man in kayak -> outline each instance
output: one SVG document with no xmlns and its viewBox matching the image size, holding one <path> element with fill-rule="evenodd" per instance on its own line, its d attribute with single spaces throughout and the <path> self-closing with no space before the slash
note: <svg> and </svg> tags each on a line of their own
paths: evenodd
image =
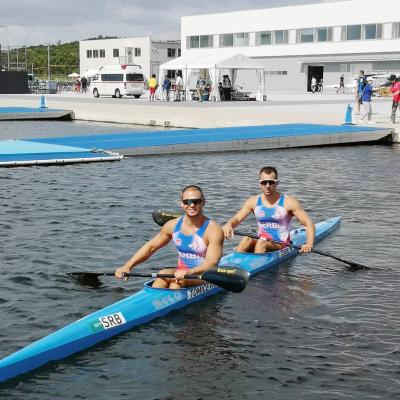
<svg viewBox="0 0 400 400">
<path fill-rule="evenodd" d="M 124 273 L 128 273 L 137 265 L 148 259 L 154 252 L 168 244 L 172 239 L 178 251 L 178 262 L 176 268 L 161 269 L 160 273 L 176 275 L 174 279 L 164 278 L 157 278 L 152 285 L 156 288 L 162 288 L 179 289 L 183 287 L 197 285 L 204 281 L 184 279 L 186 275 L 198 275 L 217 265 L 222 255 L 224 236 L 222 229 L 218 223 L 203 215 L 203 207 L 206 202 L 201 188 L 195 185 L 191 185 L 184 188 L 181 195 L 181 206 L 184 211 L 184 215 L 167 222 L 158 234 L 142 246 L 124 265 L 115 271 L 115 277 L 124 279 Z"/>
<path fill-rule="evenodd" d="M 248 237 L 243 238 L 236 250 L 240 252 L 248 252 L 263 253 L 282 249 L 290 243 L 290 224 L 293 216 L 295 216 L 301 224 L 305 226 L 306 232 L 306 243 L 301 246 L 301 252 L 305 253 L 311 251 L 313 247 L 315 235 L 315 226 L 308 214 L 305 212 L 298 200 L 291 196 L 282 194 L 276 190 L 279 182 L 276 168 L 269 166 L 261 168 L 259 175 L 259 186 L 261 194 L 248 198 L 241 209 L 224 225 L 223 230 L 226 238 L 233 237 L 234 229 L 252 212 L 257 220 L 259 240 Z"/>
</svg>

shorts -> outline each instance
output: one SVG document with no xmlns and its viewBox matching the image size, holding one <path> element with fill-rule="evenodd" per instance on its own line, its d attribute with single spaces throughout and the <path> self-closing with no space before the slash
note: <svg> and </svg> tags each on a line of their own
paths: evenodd
<svg viewBox="0 0 400 400">
<path fill-rule="evenodd" d="M 149 90 L 150 90 L 150 94 L 155 94 L 156 88 L 154 87 L 150 87 Z"/>
</svg>

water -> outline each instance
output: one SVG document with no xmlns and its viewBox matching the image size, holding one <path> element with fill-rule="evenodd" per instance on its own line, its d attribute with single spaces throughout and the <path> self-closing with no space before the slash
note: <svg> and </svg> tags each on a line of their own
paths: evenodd
<svg viewBox="0 0 400 400">
<path fill-rule="evenodd" d="M 207 214 L 223 222 L 239 207 L 247 196 L 257 192 L 257 172 L 265 163 L 277 166 L 280 173 L 280 189 L 299 198 L 315 221 L 341 215 L 342 226 L 316 247 L 340 257 L 380 268 L 374 271 L 349 272 L 344 265 L 332 259 L 311 254 L 300 256 L 279 268 L 280 275 L 262 274 L 253 279 L 242 294 L 220 294 L 121 335 L 107 342 L 0 386 L 0 398 L 17 400 L 94 399 L 252 399 L 400 399 L 400 310 L 398 291 L 400 283 L 399 249 L 400 146 L 352 146 L 192 155 L 137 157 L 114 163 L 24 168 L 0 170 L 0 319 L 0 358 L 89 313 L 119 300 L 140 289 L 144 279 L 131 279 L 126 283 L 105 277 L 99 290 L 80 286 L 66 278 L 65 272 L 76 270 L 112 270 L 123 263 L 145 241 L 158 231 L 152 220 L 151 211 L 158 208 L 177 210 L 179 190 L 187 184 L 196 183 L 203 187 L 207 198 Z M 105 125 L 61 123 L 57 125 L 59 134 L 122 131 L 126 128 Z M 155 270 L 175 263 L 175 252 L 171 246 L 161 250 L 137 271 Z M 34 136 L 46 129 L 49 137 L 55 124 L 36 125 Z M 14 124 L 13 132 L 27 138 L 25 126 L 22 133 Z M 229 252 L 237 242 L 226 242 L 225 253 Z M 250 229 L 253 221 L 245 222 L 242 230 Z"/>
</svg>

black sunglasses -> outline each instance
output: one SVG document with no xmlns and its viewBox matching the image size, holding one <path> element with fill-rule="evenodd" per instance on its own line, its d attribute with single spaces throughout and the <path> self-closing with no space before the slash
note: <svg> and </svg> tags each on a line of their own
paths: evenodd
<svg viewBox="0 0 400 400">
<path fill-rule="evenodd" d="M 259 183 L 264 186 L 267 186 L 267 183 L 270 187 L 271 186 L 277 183 L 278 182 L 277 178 L 276 180 L 272 180 L 271 178 L 271 180 L 267 179 L 268 180 L 259 180 Z"/>
<path fill-rule="evenodd" d="M 197 198 L 195 199 L 182 199 L 182 203 L 185 205 L 190 206 L 192 204 L 196 205 L 200 205 L 203 201 L 205 199 L 201 198 Z"/>
</svg>

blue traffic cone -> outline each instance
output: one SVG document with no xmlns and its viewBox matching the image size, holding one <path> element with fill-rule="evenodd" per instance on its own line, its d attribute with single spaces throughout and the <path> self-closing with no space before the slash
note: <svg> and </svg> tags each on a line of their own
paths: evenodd
<svg viewBox="0 0 400 400">
<path fill-rule="evenodd" d="M 44 95 L 42 94 L 40 99 L 40 103 L 39 108 L 48 108 L 46 99 Z"/>
<path fill-rule="evenodd" d="M 352 110 L 353 110 L 351 105 L 349 104 L 348 104 L 346 109 L 345 120 L 344 125 L 353 125 L 352 118 Z"/>
</svg>

